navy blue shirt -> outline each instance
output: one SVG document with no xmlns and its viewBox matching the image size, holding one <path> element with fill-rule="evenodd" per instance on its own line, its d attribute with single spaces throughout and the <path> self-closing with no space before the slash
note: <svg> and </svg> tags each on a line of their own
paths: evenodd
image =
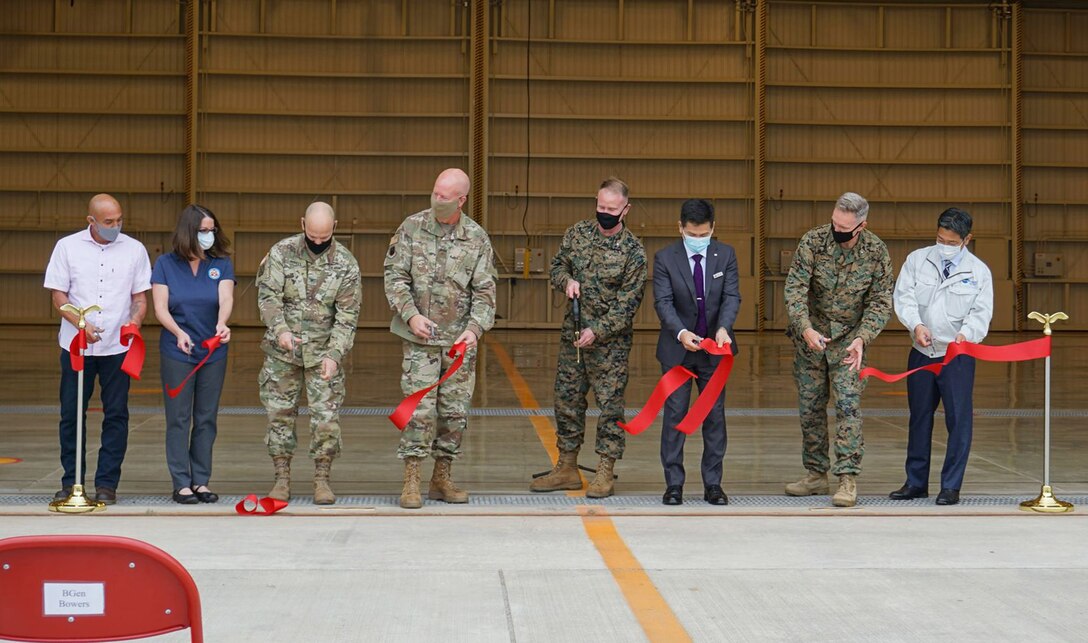
<svg viewBox="0 0 1088 643">
<path fill-rule="evenodd" d="M 191 339 L 194 345 L 191 355 L 187 355 L 177 347 L 177 337 L 164 327 L 160 336 L 160 351 L 162 355 L 176 361 L 199 363 L 207 354 L 208 350 L 202 346 L 203 341 L 215 335 L 219 312 L 219 283 L 224 280 L 236 281 L 232 261 L 228 258 L 206 258 L 200 262 L 195 276 L 188 261 L 172 252 L 158 257 L 152 272 L 151 284 L 164 284 L 169 288 L 168 309 L 175 322 Z M 222 344 L 209 359 L 210 363 L 226 358 L 228 344 Z"/>
</svg>

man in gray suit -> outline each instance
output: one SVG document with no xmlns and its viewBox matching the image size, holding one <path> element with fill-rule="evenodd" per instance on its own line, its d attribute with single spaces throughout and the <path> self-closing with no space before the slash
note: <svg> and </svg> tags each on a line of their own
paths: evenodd
<svg viewBox="0 0 1088 643">
<path fill-rule="evenodd" d="M 732 329 L 740 307 L 739 280 L 735 251 L 732 247 L 712 239 L 714 226 L 714 207 L 704 199 L 689 199 L 681 206 L 679 230 L 683 238 L 656 253 L 653 265 L 653 285 L 656 311 L 662 325 L 656 354 L 664 372 L 680 364 L 697 375 L 698 388 L 701 392 L 707 385 L 722 357 L 708 354 L 698 346 L 705 337 L 712 337 L 719 347 L 730 344 L 733 355 L 737 353 Z M 688 412 L 691 395 L 690 379 L 671 395 L 665 404 L 661 443 L 661 457 L 667 488 L 662 500 L 665 505 L 682 505 L 685 475 L 683 452 L 686 435 L 675 428 Z M 724 390 L 702 425 L 703 451 L 701 469 L 704 486 L 704 499 L 711 504 L 725 505 L 729 502 L 721 486 L 723 463 L 726 446 Z"/>
</svg>

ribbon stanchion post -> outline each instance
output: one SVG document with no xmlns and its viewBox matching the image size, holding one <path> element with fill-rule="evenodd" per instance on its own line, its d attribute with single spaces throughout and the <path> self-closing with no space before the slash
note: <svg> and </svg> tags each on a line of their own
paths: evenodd
<svg viewBox="0 0 1088 643">
<path fill-rule="evenodd" d="M 1019 506 L 1021 510 L 1043 513 L 1066 513 L 1074 510 L 1074 504 L 1057 499 L 1053 494 L 1050 479 L 1050 424 L 1051 414 L 1050 410 L 1051 392 L 1051 358 L 1048 350 L 1045 361 L 1044 439 L 1044 475 L 1040 495 L 1034 499 L 1021 502 Z M 1051 324 L 1057 321 L 1069 319 L 1065 313 L 1044 314 L 1032 311 L 1027 317 L 1043 324 L 1043 332 L 1048 342 L 1052 333 Z"/>
<path fill-rule="evenodd" d="M 84 432 L 83 419 L 84 363 L 84 351 L 88 345 L 86 339 L 86 315 L 102 309 L 95 304 L 82 309 L 69 303 L 61 306 L 60 311 L 68 312 L 78 317 L 77 333 L 70 346 L 70 359 L 73 370 L 77 371 L 76 427 L 75 478 L 71 492 L 67 498 L 54 500 L 49 505 L 49 511 L 64 513 L 85 513 L 105 510 L 105 503 L 91 500 L 85 496 L 82 483 L 82 460 Z"/>
<path fill-rule="evenodd" d="M 732 350 L 730 345 L 719 347 L 713 339 L 705 338 L 700 344 L 700 348 L 712 355 L 721 355 L 722 359 L 707 385 L 700 393 L 695 403 L 675 429 L 690 435 L 700 427 L 713 408 L 728 380 L 733 364 Z M 658 382 L 650 397 L 639 413 L 629 422 L 619 422 L 619 426 L 632 435 L 636 435 L 647 429 L 660 412 L 669 396 L 690 380 L 698 376 L 682 366 L 676 366 L 667 371 Z"/>
<path fill-rule="evenodd" d="M 420 402 L 430 391 L 438 387 L 457 371 L 463 363 L 468 346 L 462 342 L 453 345 L 446 355 L 456 358 L 447 370 L 435 384 L 415 392 L 404 399 L 388 417 L 398 430 L 403 431 L 407 425 Z"/>
</svg>

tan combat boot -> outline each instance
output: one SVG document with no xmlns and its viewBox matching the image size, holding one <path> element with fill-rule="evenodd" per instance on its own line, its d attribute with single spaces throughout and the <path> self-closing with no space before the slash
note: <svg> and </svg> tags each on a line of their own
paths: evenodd
<svg viewBox="0 0 1088 643">
<path fill-rule="evenodd" d="M 291 456 L 274 456 L 273 461 L 275 472 L 275 482 L 274 486 L 267 497 L 286 502 L 290 500 L 290 470 Z"/>
<path fill-rule="evenodd" d="M 854 474 L 843 474 L 839 476 L 840 480 L 838 490 L 834 495 L 832 499 L 832 505 L 839 507 L 852 507 L 856 505 L 857 494 L 855 476 Z"/>
<path fill-rule="evenodd" d="M 616 459 L 602 455 L 598 464 L 595 477 L 586 490 L 586 496 L 592 498 L 604 498 L 613 495 L 614 489 L 614 477 L 613 470 Z"/>
<path fill-rule="evenodd" d="M 459 504 L 468 502 L 469 494 L 455 485 L 451 478 L 451 471 L 452 459 L 447 457 L 436 458 L 429 488 L 428 497 L 433 500 L 441 500 L 445 502 Z"/>
<path fill-rule="evenodd" d="M 314 489 L 314 504 L 319 505 L 329 505 L 335 503 L 336 498 L 329 485 L 332 463 L 332 459 L 328 457 L 322 457 L 315 460 Z"/>
<path fill-rule="evenodd" d="M 534 492 L 547 492 L 561 490 L 582 490 L 582 479 L 577 464 L 578 450 L 566 452 L 560 452 L 558 459 L 551 472 L 532 481 L 529 488 Z"/>
<path fill-rule="evenodd" d="M 816 473 L 810 471 L 804 478 L 796 482 L 785 485 L 785 494 L 792 496 L 825 495 L 829 493 L 829 485 L 826 473 Z"/>
<path fill-rule="evenodd" d="M 408 509 L 417 509 L 422 507 L 422 500 L 420 492 L 420 465 L 422 457 L 411 456 L 404 459 L 405 464 L 404 485 L 399 501 L 400 507 Z"/>
</svg>

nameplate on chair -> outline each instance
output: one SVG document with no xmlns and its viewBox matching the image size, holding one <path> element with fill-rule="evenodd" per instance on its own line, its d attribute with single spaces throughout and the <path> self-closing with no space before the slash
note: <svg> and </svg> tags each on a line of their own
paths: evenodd
<svg viewBox="0 0 1088 643">
<path fill-rule="evenodd" d="M 105 602 L 104 583 L 68 583 L 46 582 L 43 586 L 44 616 L 105 615 Z"/>
</svg>

